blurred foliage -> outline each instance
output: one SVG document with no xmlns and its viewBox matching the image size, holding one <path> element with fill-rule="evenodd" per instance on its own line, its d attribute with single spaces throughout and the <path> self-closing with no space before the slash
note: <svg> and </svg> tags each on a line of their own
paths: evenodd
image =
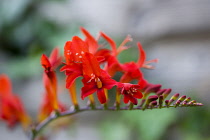
<svg viewBox="0 0 210 140">
<path fill-rule="evenodd" d="M 12 3 L 8 1 L 0 1 L 0 7 L 1 11 L 0 12 L 1 16 L 0 33 L 0 46 L 1 50 L 9 54 L 17 56 L 25 56 L 33 52 L 33 54 L 42 52 L 50 48 L 54 47 L 55 44 L 51 43 L 53 36 L 60 34 L 66 30 L 66 27 L 59 24 L 53 20 L 47 17 L 39 11 L 42 5 L 47 2 L 47 0 L 43 1 L 44 0 L 33 0 L 29 1 L 23 0 L 18 0 L 18 2 Z M 67 27 L 71 27 L 70 25 Z"/>
<path fill-rule="evenodd" d="M 1 18 L 0 27 L 0 52 L 1 58 L 0 65 L 1 63 L 0 72 L 9 74 L 12 78 L 19 77 L 28 77 L 40 72 L 41 69 L 40 64 L 40 57 L 42 53 L 46 53 L 48 55 L 55 46 L 63 47 L 64 43 L 71 38 L 74 34 L 78 34 L 78 28 L 74 27 L 78 25 L 75 22 L 69 25 L 61 24 L 52 19 L 48 18 L 45 14 L 41 14 L 40 9 L 41 6 L 48 2 L 53 2 L 49 0 L 33 0 L 29 1 L 25 0 L 16 0 L 8 1 L 4 0 L 0 2 L 0 14 Z M 58 2 L 64 2 L 64 0 Z M 56 2 L 58 1 L 54 0 Z"/>
<path fill-rule="evenodd" d="M 188 109 L 182 109 L 184 110 L 180 116 L 179 116 L 178 120 L 180 120 L 177 125 L 180 129 L 184 138 L 184 139 L 189 140 L 210 140 L 210 136 L 209 132 L 210 128 L 210 117 L 209 106 L 204 106 L 200 108 L 193 108 L 186 110 Z"/>
</svg>

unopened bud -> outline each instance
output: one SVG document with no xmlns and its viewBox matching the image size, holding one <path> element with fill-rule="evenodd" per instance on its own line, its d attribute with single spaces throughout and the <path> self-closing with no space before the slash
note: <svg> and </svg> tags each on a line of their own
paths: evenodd
<svg viewBox="0 0 210 140">
<path fill-rule="evenodd" d="M 195 106 L 203 106 L 203 104 L 201 103 L 194 103 Z"/>
<path fill-rule="evenodd" d="M 150 85 L 146 88 L 145 93 L 156 93 L 159 89 L 160 91 L 161 86 L 162 85 L 158 84 L 156 85 Z"/>
<path fill-rule="evenodd" d="M 193 100 L 188 103 L 186 104 L 189 106 L 191 106 L 195 103 L 197 102 L 194 100 Z"/>
<path fill-rule="evenodd" d="M 189 97 L 185 99 L 182 103 L 183 107 L 184 106 L 188 105 L 186 104 L 192 99 Z"/>
<path fill-rule="evenodd" d="M 167 98 L 167 96 L 171 93 L 171 89 L 166 89 L 166 91 L 161 95 L 163 95 L 163 99 Z"/>
<path fill-rule="evenodd" d="M 151 101 L 149 105 L 151 109 L 155 106 L 157 105 L 157 101 L 152 101 L 152 103 Z"/>
<path fill-rule="evenodd" d="M 161 89 L 157 91 L 156 95 L 160 96 L 161 95 L 168 89 Z"/>
<path fill-rule="evenodd" d="M 156 95 L 151 95 L 151 97 L 150 95 L 146 101 L 146 103 L 143 109 L 143 110 L 147 108 L 149 106 L 150 102 L 154 101 L 158 99 L 158 96 Z"/>
<path fill-rule="evenodd" d="M 173 95 L 170 99 L 168 105 L 169 105 L 179 97 L 179 93 L 177 93 Z"/>
<path fill-rule="evenodd" d="M 169 106 L 169 100 L 165 100 L 165 104 L 168 108 Z"/>
<path fill-rule="evenodd" d="M 180 103 L 185 100 L 186 96 L 187 95 L 185 95 L 181 96 L 177 101 L 176 100 L 175 107 L 179 106 Z"/>
<path fill-rule="evenodd" d="M 148 101 L 150 102 L 158 99 L 158 96 L 156 95 L 152 95 L 148 97 Z"/>
</svg>

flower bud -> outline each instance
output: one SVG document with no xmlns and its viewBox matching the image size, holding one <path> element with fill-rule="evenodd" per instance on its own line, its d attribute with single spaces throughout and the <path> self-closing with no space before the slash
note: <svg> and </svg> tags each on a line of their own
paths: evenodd
<svg viewBox="0 0 210 140">
<path fill-rule="evenodd" d="M 161 89 L 157 91 L 156 95 L 160 96 L 161 95 L 168 89 Z"/>
<path fill-rule="evenodd" d="M 179 97 L 179 93 L 177 93 L 173 95 L 170 99 L 168 103 L 168 105 L 169 105 Z"/>
<path fill-rule="evenodd" d="M 188 102 L 189 102 L 191 98 L 189 97 L 185 99 L 182 103 L 183 106 L 186 106 Z"/>
<path fill-rule="evenodd" d="M 167 98 L 167 96 L 171 93 L 171 89 L 166 89 L 166 91 L 161 95 L 163 95 L 163 99 Z"/>
<path fill-rule="evenodd" d="M 159 84 L 155 85 L 151 85 L 153 84 L 149 85 L 145 90 L 145 93 L 156 93 L 159 89 L 160 91 L 160 89 L 162 85 Z"/>
<path fill-rule="evenodd" d="M 149 105 L 151 109 L 155 107 L 154 106 L 158 105 L 157 104 L 157 101 L 152 101 L 152 103 L 151 101 Z"/>
<path fill-rule="evenodd" d="M 146 103 L 143 109 L 143 110 L 147 108 L 149 106 L 150 102 L 154 101 L 158 99 L 158 96 L 156 95 L 151 95 L 151 97 L 150 95 L 146 101 Z"/>
<path fill-rule="evenodd" d="M 197 101 L 193 100 L 188 103 L 186 104 L 189 106 L 193 106 L 195 102 L 196 104 L 196 102 Z"/>
<path fill-rule="evenodd" d="M 185 95 L 181 96 L 177 101 L 176 100 L 175 107 L 179 106 L 180 103 L 185 100 L 186 96 L 187 95 Z"/>
<path fill-rule="evenodd" d="M 165 100 L 165 104 L 168 108 L 169 106 L 169 100 Z"/>
</svg>

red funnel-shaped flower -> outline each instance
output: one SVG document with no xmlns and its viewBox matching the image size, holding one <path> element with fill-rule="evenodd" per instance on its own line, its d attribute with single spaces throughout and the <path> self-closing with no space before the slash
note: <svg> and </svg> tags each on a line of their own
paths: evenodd
<svg viewBox="0 0 210 140">
<path fill-rule="evenodd" d="M 25 130 L 29 125 L 30 123 L 30 119 L 25 110 L 23 104 L 21 100 L 18 96 L 13 94 L 12 91 L 12 87 L 11 82 L 8 76 L 4 74 L 1 74 L 0 77 L 0 118 L 5 121 L 7 122 L 10 127 L 14 126 L 16 123 L 20 122 Z"/>
</svg>

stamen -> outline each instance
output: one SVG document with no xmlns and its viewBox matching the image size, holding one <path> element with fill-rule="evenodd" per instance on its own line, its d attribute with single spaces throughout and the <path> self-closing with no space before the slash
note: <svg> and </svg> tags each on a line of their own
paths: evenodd
<svg viewBox="0 0 210 140">
<path fill-rule="evenodd" d="M 102 83 L 100 79 L 98 78 L 97 77 L 96 82 L 98 88 L 102 88 Z"/>
<path fill-rule="evenodd" d="M 86 83 L 88 83 L 92 81 L 94 78 L 96 83 L 95 73 L 94 75 L 92 72 L 90 80 Z"/>
</svg>

